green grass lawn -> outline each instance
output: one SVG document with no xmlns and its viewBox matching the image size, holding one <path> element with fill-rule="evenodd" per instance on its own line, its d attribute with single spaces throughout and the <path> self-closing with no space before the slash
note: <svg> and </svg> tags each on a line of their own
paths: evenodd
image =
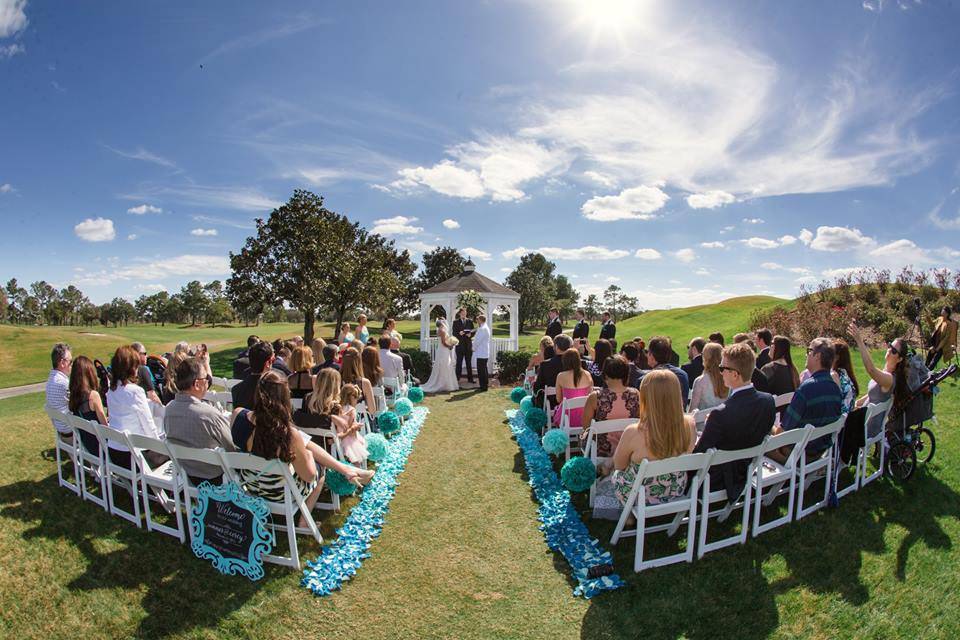
<svg viewBox="0 0 960 640">
<path fill-rule="evenodd" d="M 902 487 L 883 479 L 844 499 L 839 510 L 824 511 L 698 561 L 632 574 L 633 540 L 625 539 L 614 550 L 616 568 L 629 587 L 587 601 L 572 596 L 573 582 L 564 559 L 546 548 L 518 447 L 504 424 L 503 409 L 511 407 L 505 391 L 465 392 L 427 399 L 431 412 L 415 445 L 383 531 L 354 580 L 331 597 L 317 599 L 299 585 L 299 573 L 271 565 L 260 583 L 220 575 L 172 538 L 141 530 L 58 487 L 51 452 L 51 426 L 41 409 L 42 393 L 0 401 L 0 452 L 0 552 L 5 560 L 0 576 L 0 637 L 136 637 L 245 638 L 300 637 L 339 638 L 796 638 L 954 638 L 960 636 L 960 438 L 957 434 L 960 389 L 950 380 L 937 400 L 938 446 L 935 460 Z M 343 514 L 322 516 L 323 533 L 329 539 L 353 502 L 349 500 Z M 587 521 L 591 532 L 607 546 L 613 523 Z M 739 329 L 706 319 L 696 333 Z M 664 324 L 654 329 L 683 342 L 691 337 Z M 654 538 L 649 547 L 654 552 L 669 550 L 674 543 Z M 301 537 L 304 558 L 317 556 L 318 547 Z"/>
</svg>

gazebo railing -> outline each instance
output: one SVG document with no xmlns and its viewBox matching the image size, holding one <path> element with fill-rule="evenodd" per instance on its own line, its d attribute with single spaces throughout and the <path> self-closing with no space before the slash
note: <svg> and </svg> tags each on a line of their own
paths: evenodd
<svg viewBox="0 0 960 640">
<path fill-rule="evenodd" d="M 510 338 L 494 337 L 491 341 L 488 368 L 492 372 L 497 369 L 496 364 L 497 354 L 502 351 L 513 351 L 518 349 L 517 341 Z M 440 348 L 438 338 L 434 337 L 430 337 L 425 339 L 421 339 L 420 350 L 427 352 L 430 356 L 431 362 L 435 361 L 437 349 Z"/>
</svg>

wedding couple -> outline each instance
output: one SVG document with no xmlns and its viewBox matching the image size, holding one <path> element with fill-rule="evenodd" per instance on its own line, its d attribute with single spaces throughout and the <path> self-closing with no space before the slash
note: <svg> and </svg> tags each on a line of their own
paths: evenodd
<svg viewBox="0 0 960 640">
<path fill-rule="evenodd" d="M 472 383 L 472 356 L 476 355 L 477 370 L 480 391 L 486 391 L 488 387 L 488 362 L 490 350 L 491 331 L 483 314 L 477 316 L 477 328 L 467 317 L 465 309 L 461 308 L 453 325 L 453 336 L 448 330 L 445 318 L 439 318 L 436 323 L 439 343 L 429 380 L 420 387 L 424 392 L 433 393 L 458 390 L 462 363 L 466 361 L 468 381 Z"/>
</svg>

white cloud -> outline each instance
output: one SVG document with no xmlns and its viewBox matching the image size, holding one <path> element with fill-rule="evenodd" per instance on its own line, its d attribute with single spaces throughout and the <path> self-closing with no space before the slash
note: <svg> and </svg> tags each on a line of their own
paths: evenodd
<svg viewBox="0 0 960 640">
<path fill-rule="evenodd" d="M 836 268 L 823 270 L 820 274 L 824 277 L 830 279 L 843 276 L 848 276 L 864 268 L 862 267 L 848 267 L 844 268 Z"/>
<path fill-rule="evenodd" d="M 781 246 L 786 246 L 795 244 L 797 241 L 797 237 L 787 234 L 780 237 L 778 240 Z"/>
<path fill-rule="evenodd" d="M 565 170 L 570 163 L 567 152 L 550 149 L 532 140 L 507 136 L 484 136 L 478 140 L 455 145 L 445 151 L 451 157 L 429 167 L 420 166 L 403 168 L 398 171 L 400 178 L 382 188 L 395 192 L 408 192 L 422 186 L 444 195 L 468 199 L 487 197 L 496 202 L 516 201 L 527 196 L 521 187 L 533 180 L 546 177 Z"/>
<path fill-rule="evenodd" d="M 208 229 L 200 228 L 196 228 L 191 230 L 190 234 L 194 236 L 203 237 L 210 237 L 217 236 L 218 234 L 217 230 L 212 228 Z"/>
<path fill-rule="evenodd" d="M 0 194 L 12 193 L 16 191 L 11 184 L 7 183 L 3 183 L 5 184 L 0 185 Z"/>
<path fill-rule="evenodd" d="M 870 251 L 869 255 L 878 259 L 885 264 L 899 266 L 906 264 L 913 264 L 920 265 L 934 262 L 929 252 L 917 245 L 909 239 L 900 239 L 880 246 Z"/>
<path fill-rule="evenodd" d="M 209 224 L 217 224 L 223 226 L 245 230 L 251 230 L 256 228 L 254 223 L 249 220 L 241 220 L 204 215 L 194 215 L 190 217 L 197 222 Z"/>
<path fill-rule="evenodd" d="M 629 255 L 628 251 L 610 249 L 604 246 L 588 246 L 567 249 L 552 247 L 543 247 L 536 249 L 529 249 L 521 246 L 514 249 L 502 252 L 503 257 L 509 259 L 516 259 L 528 253 L 540 253 L 546 258 L 552 260 L 610 260 L 622 258 Z"/>
<path fill-rule="evenodd" d="M 584 177 L 606 188 L 612 188 L 618 185 L 614 177 L 592 170 L 588 170 L 583 172 Z"/>
<path fill-rule="evenodd" d="M 812 272 L 806 267 L 787 267 L 775 262 L 764 262 L 760 265 L 762 269 L 771 270 L 781 270 L 803 275 L 807 275 Z"/>
<path fill-rule="evenodd" d="M 460 249 L 460 253 L 468 256 L 472 259 L 478 259 L 486 261 L 491 259 L 492 255 L 491 253 L 484 251 L 471 247 L 465 247 Z"/>
<path fill-rule="evenodd" d="M 620 277 L 614 276 L 608 276 L 603 280 L 608 283 L 614 283 L 619 282 L 622 280 Z"/>
<path fill-rule="evenodd" d="M 131 214 L 138 215 L 143 215 L 149 213 L 154 214 L 158 214 L 163 212 L 162 208 L 154 206 L 147 204 L 142 204 L 135 207 L 128 208 L 127 212 Z"/>
<path fill-rule="evenodd" d="M 783 269 L 783 266 L 778 263 L 774 262 L 763 262 L 760 266 L 765 269 L 772 270 L 776 270 Z"/>
<path fill-rule="evenodd" d="M 694 209 L 714 209 L 735 202 L 736 198 L 733 194 L 720 190 L 714 190 L 703 193 L 693 194 L 686 197 L 687 205 Z"/>
<path fill-rule="evenodd" d="M 805 245 L 810 245 L 815 235 L 809 230 L 803 227 L 799 234 L 799 238 L 801 242 Z"/>
<path fill-rule="evenodd" d="M 406 249 L 413 254 L 429 252 L 436 248 L 436 245 L 428 243 L 418 239 L 412 238 L 405 238 L 407 239 L 402 239 L 397 242 L 397 246 L 402 249 Z"/>
<path fill-rule="evenodd" d="M 583 214 L 587 219 L 599 221 L 611 221 L 628 219 L 641 220 L 647 220 L 653 218 L 652 213 L 662 208 L 670 197 L 657 186 L 650 186 L 642 185 L 637 187 L 626 189 L 615 196 L 600 196 L 591 198 L 582 205 L 581 210 Z"/>
<path fill-rule="evenodd" d="M 693 261 L 697 258 L 696 254 L 693 249 L 689 248 L 685 248 L 677 251 L 674 254 L 675 257 L 682 262 L 688 263 Z"/>
<path fill-rule="evenodd" d="M 766 250 L 777 248 L 781 245 L 778 241 L 757 237 L 753 237 L 743 240 L 743 243 L 750 248 Z"/>
<path fill-rule="evenodd" d="M 111 241 L 115 238 L 116 234 L 115 228 L 112 220 L 99 217 L 95 218 L 87 218 L 73 228 L 75 233 L 80 239 L 90 242 L 96 242 Z"/>
<path fill-rule="evenodd" d="M 635 250 L 635 257 L 644 260 L 657 260 L 661 259 L 662 255 L 658 250 L 651 248 L 643 248 Z"/>
<path fill-rule="evenodd" d="M 694 271 L 694 275 L 703 276 L 708 276 L 712 275 L 710 271 L 706 269 L 701 267 L 702 268 L 699 268 Z"/>
<path fill-rule="evenodd" d="M 120 197 L 131 200 L 173 200 L 195 206 L 258 212 L 265 217 L 272 210 L 284 204 L 272 199 L 256 189 L 244 187 L 220 186 L 211 186 L 190 184 L 185 186 L 147 188 L 138 193 L 126 194 Z"/>
<path fill-rule="evenodd" d="M 415 235 L 423 231 L 422 227 L 415 226 L 411 223 L 418 221 L 416 217 L 397 216 L 374 220 L 374 225 L 371 231 L 373 233 L 385 236 L 398 235 Z"/>
<path fill-rule="evenodd" d="M 26 27 L 28 22 L 25 12 L 26 0 L 0 0 L 0 38 L 6 38 L 15 35 Z"/>
<path fill-rule="evenodd" d="M 116 154 L 129 159 L 134 159 L 158 165 L 166 168 L 177 169 L 176 163 L 150 151 L 138 146 L 134 151 L 126 151 L 112 147 L 108 145 L 102 145 Z"/>
<path fill-rule="evenodd" d="M 140 280 L 153 280 L 171 277 L 219 277 L 231 273 L 228 257 L 224 256 L 202 255 L 189 255 L 169 256 L 152 261 L 146 259 L 122 266 L 117 266 L 111 263 L 110 268 L 97 271 L 91 271 L 84 267 L 75 268 L 75 280 L 79 285 L 101 286 L 117 281 Z"/>
<path fill-rule="evenodd" d="M 0 59 L 7 59 L 19 54 L 25 53 L 26 49 L 21 43 L 15 43 L 17 42 L 8 45 L 0 46 Z"/>
<path fill-rule="evenodd" d="M 447 229 L 456 229 L 460 228 L 459 222 L 453 219 L 445 219 L 442 223 L 443 227 Z"/>
<path fill-rule="evenodd" d="M 168 289 L 165 285 L 158 283 L 146 283 L 144 284 L 138 284 L 133 287 L 135 291 L 152 292 L 166 291 Z"/>
<path fill-rule="evenodd" d="M 742 222 L 746 224 L 763 224 L 764 220 L 760 218 L 744 218 L 743 217 Z"/>
<path fill-rule="evenodd" d="M 703 248 L 722 248 L 725 246 L 723 242 L 719 241 L 713 241 L 709 242 L 703 242 L 699 244 Z"/>
<path fill-rule="evenodd" d="M 134 233 L 130 233 L 132 234 L 128 234 L 127 239 L 128 241 L 132 241 L 137 239 L 138 237 L 138 235 Z"/>
<path fill-rule="evenodd" d="M 934 226 L 940 229 L 949 230 L 956 230 L 960 229 L 960 215 L 950 218 L 944 218 L 939 214 L 946 203 L 946 199 L 932 209 L 928 215 L 928 217 Z M 957 188 L 950 193 L 954 196 L 957 192 Z"/>
<path fill-rule="evenodd" d="M 809 246 L 814 250 L 832 252 L 847 251 L 872 247 L 876 243 L 873 239 L 863 235 L 859 229 L 840 226 L 819 226 L 815 235 Z"/>
</svg>

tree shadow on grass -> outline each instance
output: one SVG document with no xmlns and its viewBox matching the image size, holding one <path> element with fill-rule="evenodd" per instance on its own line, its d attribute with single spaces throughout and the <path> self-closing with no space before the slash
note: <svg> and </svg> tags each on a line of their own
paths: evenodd
<svg viewBox="0 0 960 640">
<path fill-rule="evenodd" d="M 34 539 L 60 540 L 68 543 L 85 558 L 76 564 L 86 570 L 66 585 L 70 591 L 121 590 L 144 593 L 140 604 L 147 614 L 134 635 L 141 637 L 156 637 L 198 628 L 215 629 L 222 620 L 238 609 L 272 581 L 289 579 L 290 569 L 265 564 L 266 576 L 258 582 L 252 582 L 241 576 L 225 576 L 194 556 L 189 546 L 165 535 L 136 528 L 133 524 L 110 515 L 95 505 L 73 496 L 58 486 L 55 474 L 41 481 L 21 481 L 0 487 L 0 516 L 24 522 L 29 528 L 22 533 L 27 554 Z M 315 544 L 301 544 L 301 556 L 312 557 L 318 550 Z"/>
</svg>

